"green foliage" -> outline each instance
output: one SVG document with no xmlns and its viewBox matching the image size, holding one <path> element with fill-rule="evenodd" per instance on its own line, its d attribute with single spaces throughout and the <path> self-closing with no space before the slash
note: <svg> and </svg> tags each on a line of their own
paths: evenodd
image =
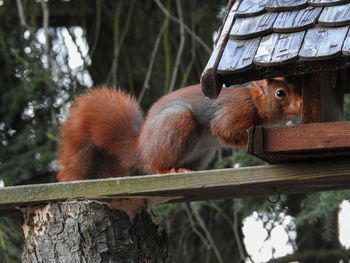
<svg viewBox="0 0 350 263">
<path fill-rule="evenodd" d="M 262 165 L 266 165 L 266 162 L 263 161 L 254 156 L 247 154 L 245 150 L 242 148 L 238 148 L 233 150 L 233 154 L 228 153 L 224 152 L 225 156 L 220 160 L 214 163 L 213 169 L 214 168 L 215 169 L 230 168 L 235 167 L 236 164 L 238 167 L 244 167 Z"/>
<path fill-rule="evenodd" d="M 0 7 L 0 177 L 8 185 L 53 181 L 55 176 L 55 161 L 59 137 L 58 126 L 63 119 L 70 101 L 87 87 L 83 80 L 89 74 L 94 85 L 104 84 L 121 86 L 137 97 L 143 88 L 156 38 L 163 22 L 167 22 L 156 56 L 150 79 L 141 102 L 142 107 L 146 109 L 168 90 L 175 59 L 179 44 L 179 25 L 164 15 L 153 1 L 70 1 L 47 1 L 68 16 L 55 16 L 55 12 L 50 12 L 49 45 L 50 64 L 48 63 L 42 42 L 38 41 L 37 34 L 42 31 L 42 12 L 40 3 L 36 1 L 22 1 L 28 24 L 33 33 L 19 23 L 16 1 L 6 0 Z M 286 228 L 288 232 L 297 231 L 299 238 L 309 243 L 315 238 L 321 241 L 311 249 L 319 249 L 334 237 L 335 226 L 332 217 L 342 200 L 349 200 L 349 190 L 305 195 L 282 196 L 258 197 L 178 204 L 159 205 L 154 210 L 157 216 L 167 230 L 171 244 L 171 262 L 242 262 L 240 251 L 244 238 L 241 228 L 245 218 L 253 214 L 262 221 L 268 231 L 278 224 L 282 224 L 284 216 L 289 215 L 294 218 Z M 223 7 L 227 4 L 227 0 L 217 1 L 182 1 L 185 24 L 211 48 L 214 31 L 218 29 L 223 17 Z M 197 83 L 210 54 L 192 37 L 186 33 L 185 47 L 179 69 L 176 88 Z M 20 262 L 22 235 L 9 219 L 0 219 L 0 262 Z M 64 31 L 73 41 L 77 40 L 72 25 L 81 27 L 89 49 L 88 53 L 80 56 L 84 61 L 82 66 L 72 69 L 69 65 L 69 51 L 62 41 Z M 242 167 L 267 164 L 262 161 L 245 153 L 244 149 L 223 151 L 222 157 L 212 168 Z M 175 1 L 161 1 L 170 13 L 177 17 Z M 346 95 L 344 107 L 344 120 L 350 120 L 350 97 Z M 304 236 L 304 229 L 317 229 L 312 236 Z M 301 244 L 298 249 L 306 251 Z M 279 199 L 276 205 L 270 202 Z"/>
<path fill-rule="evenodd" d="M 12 50 L 20 49 L 10 45 L 11 41 L 6 38 L 2 44 L 7 44 L 6 49 L 12 51 L 13 56 L 9 57 L 6 63 L 15 69 L 15 75 L 2 75 L 3 83 L 0 88 L 2 93 L 0 110 L 1 120 L 1 144 L 7 147 L 1 147 L 0 154 L 0 179 L 5 180 L 6 184 L 17 184 L 45 174 L 52 174 L 53 170 L 49 167 L 51 162 L 55 159 L 56 142 L 51 140 L 47 136 L 48 133 L 57 134 L 57 121 L 55 116 L 59 112 L 53 106 L 56 93 L 56 88 L 54 84 L 50 79 L 50 75 L 42 67 L 42 62 L 36 56 L 35 47 L 30 45 L 33 51 L 32 55 L 20 54 Z M 13 80 L 10 82 L 6 81 L 9 79 Z M 27 43 L 21 43 L 23 46 Z"/>
<path fill-rule="evenodd" d="M 2 263 L 14 263 L 18 262 L 18 263 L 22 262 L 21 259 L 21 255 L 20 251 L 23 245 L 23 236 L 17 226 L 16 228 L 14 222 L 6 218 L 0 218 L 0 257 Z"/>
<path fill-rule="evenodd" d="M 2 66 L 0 77 L 0 90 L 1 94 L 0 113 L 0 144 L 4 147 L 0 147 L 0 178 L 8 185 L 21 184 L 33 182 L 46 182 L 53 181 L 55 176 L 55 162 L 57 147 L 59 117 L 66 101 L 72 97 L 72 93 L 78 91 L 80 86 L 77 78 L 67 72 L 67 65 L 62 62 L 67 54 L 51 49 L 49 54 L 45 54 L 43 43 L 38 40 L 39 34 L 44 34 L 38 29 L 40 25 L 36 24 L 36 19 L 31 20 L 30 29 L 18 26 L 16 30 L 9 30 L 5 21 L 9 18 L 7 14 L 17 10 L 15 2 L 7 2 L 0 8 L 0 12 L 4 14 L 0 20 L 0 62 Z M 39 5 L 23 3 L 26 11 L 31 13 L 32 18 L 36 15 L 41 16 L 41 9 Z M 57 39 L 60 31 L 50 30 L 48 36 L 51 40 Z M 55 46 L 55 41 L 52 41 L 51 45 Z M 66 86 L 70 84 L 70 89 Z M 54 62 L 56 58 L 60 59 Z"/>
<path fill-rule="evenodd" d="M 50 12 L 47 42 L 43 41 L 42 6 L 38 1 L 6 1 L 0 3 L 0 93 L 0 180 L 4 180 L 6 185 L 11 185 L 54 181 L 56 172 L 55 161 L 57 153 L 57 143 L 59 139 L 58 128 L 61 121 L 65 119 L 69 102 L 87 86 L 83 81 L 87 74 L 95 85 L 103 84 L 120 86 L 136 96 L 139 95 L 143 86 L 155 40 L 161 25 L 166 18 L 154 2 L 132 1 L 100 1 L 88 0 L 83 3 L 79 1 L 52 1 L 46 2 Z M 163 36 L 164 46 L 160 45 L 151 75 L 149 88 L 140 104 L 147 109 L 157 98 L 167 92 L 178 47 L 179 33 L 179 25 L 168 18 L 168 23 Z M 196 1 L 182 1 L 185 23 L 211 47 L 212 35 L 222 22 L 215 17 L 219 10 L 227 1 L 204 3 Z M 198 83 L 200 74 L 209 56 L 193 38 L 186 34 L 186 42 L 180 65 L 176 86 Z M 9 222 L 0 220 L 0 254 L 1 262 L 14 262 L 20 257 L 21 246 L 9 231 Z M 69 50 L 66 44 L 68 40 L 73 43 L 71 48 L 76 49 L 83 60 L 83 65 L 75 69 L 70 66 Z M 85 56 L 78 43 L 78 38 L 72 25 L 81 27 L 83 37 L 89 49 Z M 170 206 L 162 211 L 165 216 L 184 210 L 182 206 Z M 175 1 L 163 1 L 169 12 L 177 17 Z M 20 22 L 17 3 L 23 4 L 25 27 Z M 17 255 L 16 260 L 11 255 Z"/>
<path fill-rule="evenodd" d="M 30 30 L 20 26 L 17 11 L 16 1 L 5 1 L 0 7 L 0 95 L 0 180 L 4 181 L 6 186 L 11 185 L 54 181 L 56 172 L 55 167 L 59 119 L 65 101 L 73 96 L 68 91 L 67 83 L 71 84 L 71 91 L 77 91 L 79 84 L 75 78 L 66 81 L 71 75 L 64 71 L 64 67 L 60 68 L 56 63 L 52 63 L 49 68 L 44 52 L 43 44 L 37 39 L 41 25 L 35 23 L 39 21 L 38 16 L 42 15 L 40 4 L 32 4 L 28 1 L 23 1 L 23 7 L 30 15 L 28 21 Z M 21 229 L 17 227 L 8 219 L 0 218 L 0 262 L 21 262 L 21 252 L 23 244 L 23 237 L 21 233 Z M 57 39 L 58 31 L 50 30 L 49 35 L 50 39 Z M 57 55 L 52 49 L 49 54 L 53 62 Z"/>
<path fill-rule="evenodd" d="M 301 204 L 302 208 L 301 212 L 297 215 L 297 224 L 302 224 L 315 222 L 318 218 L 319 219 L 323 217 L 327 217 L 334 209 L 339 207 L 340 203 L 344 200 L 350 200 L 350 190 L 344 190 L 340 191 L 333 191 L 323 192 L 307 195 L 303 200 Z"/>
</svg>

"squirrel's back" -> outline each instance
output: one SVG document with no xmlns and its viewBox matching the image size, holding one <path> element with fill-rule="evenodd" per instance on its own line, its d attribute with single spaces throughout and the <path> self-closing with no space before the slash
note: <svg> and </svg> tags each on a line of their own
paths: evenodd
<svg viewBox="0 0 350 263">
<path fill-rule="evenodd" d="M 295 118 L 301 111 L 301 98 L 295 87 L 281 78 L 258 80 L 252 83 L 252 88 L 243 87 L 232 89 L 223 89 L 217 100 L 210 100 L 202 94 L 200 86 L 196 85 L 175 91 L 159 99 L 150 109 L 144 124 L 139 106 L 133 98 L 120 90 L 110 89 L 104 87 L 92 90 L 78 97 L 73 105 L 70 118 L 61 126 L 61 136 L 59 164 L 62 168 L 58 175 L 59 181 L 125 176 L 129 174 L 130 168 L 135 167 L 145 172 L 166 173 L 176 171 L 204 169 L 214 157 L 215 149 L 224 146 L 239 146 L 246 145 L 248 137 L 247 130 L 250 126 L 281 122 Z"/>
<path fill-rule="evenodd" d="M 139 135 L 143 122 L 142 112 L 134 98 L 119 89 L 102 87 L 89 91 L 77 97 L 71 108 L 69 119 L 63 123 L 60 130 L 61 138 L 58 163 L 60 170 L 57 177 L 59 181 L 68 181 L 72 180 L 126 176 L 131 168 L 137 163 L 137 154 L 136 150 Z"/>
</svg>

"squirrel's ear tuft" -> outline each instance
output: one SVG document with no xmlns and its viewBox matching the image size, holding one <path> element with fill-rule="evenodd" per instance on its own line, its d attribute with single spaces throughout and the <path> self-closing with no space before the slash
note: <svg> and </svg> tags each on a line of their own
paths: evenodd
<svg viewBox="0 0 350 263">
<path fill-rule="evenodd" d="M 252 83 L 252 88 L 258 92 L 260 96 L 266 95 L 265 94 L 265 90 L 263 89 L 269 85 L 269 81 L 271 80 L 267 79 L 262 79 L 264 80 L 254 81 Z"/>
</svg>

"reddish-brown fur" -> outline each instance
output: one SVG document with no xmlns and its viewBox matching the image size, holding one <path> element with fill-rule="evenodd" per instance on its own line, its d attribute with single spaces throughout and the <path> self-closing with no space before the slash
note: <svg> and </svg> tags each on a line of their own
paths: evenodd
<svg viewBox="0 0 350 263">
<path fill-rule="evenodd" d="M 212 100 L 205 98 L 201 91 L 200 84 L 178 90 L 163 97 L 152 106 L 144 123 L 139 107 L 134 99 L 120 90 L 103 87 L 92 90 L 78 97 L 72 106 L 70 118 L 61 126 L 61 139 L 60 147 L 58 180 L 63 181 L 124 176 L 129 175 L 129 170 L 134 167 L 146 172 L 155 172 L 159 173 L 179 171 L 185 171 L 189 169 L 204 169 L 213 157 L 216 149 L 221 144 L 231 146 L 247 144 L 247 129 L 252 125 L 279 122 L 294 118 L 300 111 L 301 99 L 292 85 L 281 79 L 272 79 L 253 82 L 252 88 L 223 89 L 218 99 Z M 276 96 L 276 91 L 282 89 L 286 95 L 283 99 Z"/>
<path fill-rule="evenodd" d="M 126 176 L 130 168 L 137 162 L 136 149 L 138 137 L 143 123 L 142 114 L 135 100 L 130 96 L 120 90 L 104 87 L 91 90 L 77 98 L 72 106 L 69 119 L 61 126 L 61 134 L 60 151 L 58 163 L 61 168 L 57 177 L 59 181 L 65 181 L 108 177 L 121 176 Z"/>
<path fill-rule="evenodd" d="M 174 168 L 180 160 L 186 151 L 186 147 L 183 145 L 187 145 L 187 141 L 191 139 L 192 133 L 196 131 L 197 126 L 195 122 L 193 116 L 192 112 L 189 110 L 187 110 L 178 116 L 178 121 L 169 123 L 171 124 L 160 129 L 162 129 L 159 133 L 163 135 L 165 139 L 162 144 L 159 151 L 152 156 L 148 155 L 150 160 L 145 155 L 147 161 L 145 161 L 151 165 L 150 170 L 156 171 L 158 173 L 165 173 L 169 171 L 169 168 Z M 169 134 L 169 130 L 176 131 L 173 133 Z M 176 143 L 180 141 L 183 143 Z"/>
</svg>

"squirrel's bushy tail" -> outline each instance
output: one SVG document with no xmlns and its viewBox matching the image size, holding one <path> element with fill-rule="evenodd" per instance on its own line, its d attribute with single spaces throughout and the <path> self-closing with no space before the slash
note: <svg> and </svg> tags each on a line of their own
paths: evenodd
<svg viewBox="0 0 350 263">
<path fill-rule="evenodd" d="M 143 121 L 142 113 L 135 99 L 121 90 L 113 88 L 101 87 L 90 91 L 77 97 L 71 108 L 69 119 L 61 125 L 61 138 L 58 162 L 60 170 L 57 177 L 59 181 L 81 180 L 87 179 L 127 176 L 130 169 L 136 164 L 138 159 L 137 148 L 138 138 L 142 127 Z"/>
</svg>

